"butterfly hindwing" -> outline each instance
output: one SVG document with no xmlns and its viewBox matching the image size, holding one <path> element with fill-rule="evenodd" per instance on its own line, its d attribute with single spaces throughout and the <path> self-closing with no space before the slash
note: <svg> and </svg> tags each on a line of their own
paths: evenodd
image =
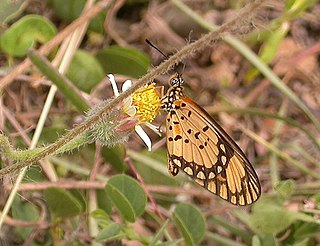
<svg viewBox="0 0 320 246">
<path fill-rule="evenodd" d="M 182 170 L 199 184 L 208 190 L 235 205 L 247 205 L 252 203 L 257 200 L 260 195 L 260 186 L 258 178 L 252 166 L 239 147 L 218 124 L 214 121 L 210 115 L 188 97 L 183 97 L 173 102 L 173 107 L 168 114 L 166 123 L 167 129 L 167 143 L 169 163 L 169 172 L 175 176 L 180 168 Z"/>
</svg>

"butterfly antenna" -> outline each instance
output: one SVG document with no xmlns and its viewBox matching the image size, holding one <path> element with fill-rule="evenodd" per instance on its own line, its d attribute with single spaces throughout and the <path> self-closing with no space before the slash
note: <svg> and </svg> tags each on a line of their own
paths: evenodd
<svg viewBox="0 0 320 246">
<path fill-rule="evenodd" d="M 152 43 L 151 42 L 150 40 L 146 39 L 145 40 L 151 47 L 155 49 L 167 59 L 169 59 L 169 56 L 167 55 L 163 52 L 157 47 Z M 177 71 L 177 64 L 175 64 L 174 67 L 174 71 L 176 71 L 176 74 L 179 76 L 177 77 L 181 77 L 181 73 Z M 184 72 L 185 66 L 185 65 L 184 63 L 183 70 Z"/>
<path fill-rule="evenodd" d="M 160 49 L 153 44 L 151 42 L 151 40 L 150 42 L 147 38 L 145 41 L 153 48 L 155 49 L 167 59 L 169 58 L 168 55 L 164 54 Z"/>
</svg>

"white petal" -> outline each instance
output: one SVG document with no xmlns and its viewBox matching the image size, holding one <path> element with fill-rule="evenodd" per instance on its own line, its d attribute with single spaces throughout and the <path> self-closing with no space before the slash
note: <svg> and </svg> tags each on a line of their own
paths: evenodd
<svg viewBox="0 0 320 246">
<path fill-rule="evenodd" d="M 144 124 L 157 134 L 161 137 L 161 132 L 162 132 L 159 126 L 154 125 L 148 122 L 145 122 Z"/>
<path fill-rule="evenodd" d="M 146 145 L 147 146 L 149 151 L 151 151 L 151 144 L 152 146 L 151 140 L 144 130 L 143 130 L 141 126 L 136 126 L 135 129 L 136 132 L 140 137 Z"/>
<path fill-rule="evenodd" d="M 132 99 L 133 101 L 132 97 L 129 97 L 125 99 L 122 107 L 123 112 L 130 116 L 134 116 L 136 113 L 136 109 L 133 105 L 132 107 Z"/>
<path fill-rule="evenodd" d="M 119 95 L 119 93 L 116 82 L 115 81 L 114 75 L 113 74 L 109 74 L 107 75 L 109 79 L 109 80 L 111 83 L 114 93 L 115 97 L 118 97 Z"/>
<path fill-rule="evenodd" d="M 128 115 L 132 117 L 136 115 L 136 108 L 133 106 L 129 106 L 131 107 L 125 108 L 127 109 L 123 111 Z"/>
<path fill-rule="evenodd" d="M 131 96 L 129 97 L 124 99 L 123 104 L 123 108 L 128 108 L 132 106 L 132 102 L 133 100 Z"/>
<path fill-rule="evenodd" d="M 127 80 L 123 83 L 122 88 L 122 92 L 125 91 L 132 86 L 132 81 L 131 80 Z"/>
</svg>

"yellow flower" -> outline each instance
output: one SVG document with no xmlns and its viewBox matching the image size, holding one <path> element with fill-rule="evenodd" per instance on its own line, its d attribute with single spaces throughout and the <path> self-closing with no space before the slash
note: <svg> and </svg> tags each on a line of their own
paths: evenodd
<svg viewBox="0 0 320 246">
<path fill-rule="evenodd" d="M 136 116 L 138 116 L 139 120 L 144 123 L 149 122 L 151 122 L 159 115 L 161 103 L 160 102 L 161 99 L 157 90 L 156 91 L 155 83 L 151 83 L 141 88 L 134 93 L 132 95 L 132 104 L 136 109 Z"/>
<path fill-rule="evenodd" d="M 125 99 L 121 108 L 122 111 L 129 116 L 138 119 L 138 121 L 134 128 L 136 132 L 141 138 L 147 146 L 149 151 L 151 151 L 151 141 L 149 137 L 140 125 L 143 124 L 147 126 L 154 131 L 159 134 L 160 133 L 159 128 L 151 124 L 151 123 L 160 113 L 161 100 L 160 96 L 161 96 L 154 83 L 151 83 L 139 89 L 129 97 Z M 112 85 L 114 92 L 115 97 L 119 96 L 119 92 L 113 75 L 108 73 L 108 77 Z M 132 86 L 131 80 L 126 80 L 122 86 L 122 91 L 126 90 Z"/>
</svg>

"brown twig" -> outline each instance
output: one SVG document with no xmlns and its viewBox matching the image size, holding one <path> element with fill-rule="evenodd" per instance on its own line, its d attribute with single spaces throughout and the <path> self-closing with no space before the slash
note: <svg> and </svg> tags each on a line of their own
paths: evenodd
<svg viewBox="0 0 320 246">
<path fill-rule="evenodd" d="M 48 182 L 28 183 L 23 183 L 20 185 L 18 190 L 20 191 L 41 190 L 45 190 L 49 188 L 73 189 L 104 189 L 105 185 L 105 183 L 97 181 L 75 181 L 59 180 L 59 182 Z M 8 190 L 12 190 L 12 185 L 7 185 L 4 187 Z"/>
<path fill-rule="evenodd" d="M 49 182 L 27 183 L 22 183 L 19 187 L 18 191 L 27 191 L 38 190 L 36 191 L 44 190 L 50 188 L 73 189 L 105 189 L 105 183 L 98 181 L 79 181 L 59 180 L 59 182 Z M 175 187 L 163 185 L 145 185 L 147 191 L 152 192 L 168 194 L 187 194 L 193 196 L 199 197 L 208 198 L 212 197 L 212 194 L 200 188 L 192 187 L 185 188 L 181 187 Z M 11 190 L 12 185 L 6 185 L 4 189 Z M 135 171 L 134 173 L 136 174 L 139 172 Z"/>
</svg>

